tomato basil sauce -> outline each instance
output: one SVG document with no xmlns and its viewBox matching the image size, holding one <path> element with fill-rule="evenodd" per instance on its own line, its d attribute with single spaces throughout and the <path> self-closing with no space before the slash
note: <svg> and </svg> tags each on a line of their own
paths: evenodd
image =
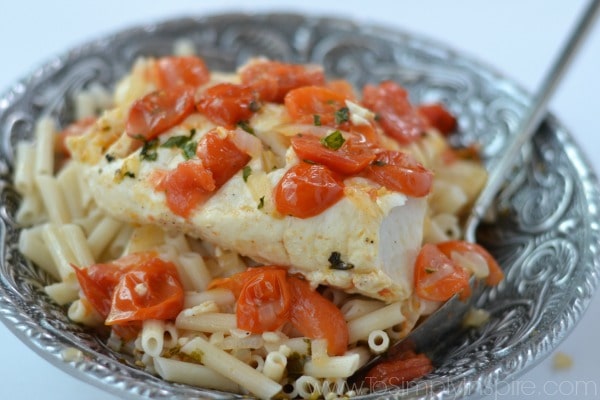
<svg viewBox="0 0 600 400">
<path fill-rule="evenodd" d="M 146 72 L 146 78 L 155 88 L 132 102 L 125 121 L 125 134 L 141 148 L 142 162 L 152 162 L 156 155 L 149 151 L 159 145 L 180 147 L 185 159 L 172 168 L 154 171 L 151 180 L 155 193 L 163 195 L 168 209 L 180 218 L 188 219 L 235 177 L 243 176 L 244 182 L 252 172 L 249 164 L 265 146 L 254 137 L 253 119 L 269 105 L 278 105 L 285 123 L 298 128 L 285 139 L 296 161 L 285 167 L 271 189 L 274 203 L 274 218 L 310 219 L 334 207 L 346 194 L 348 179 L 361 179 L 372 185 L 374 191 L 396 192 L 410 198 L 425 198 L 432 193 L 435 173 L 402 148 L 420 142 L 430 129 L 447 136 L 457 129 L 457 119 L 441 104 L 412 105 L 405 88 L 390 80 L 367 85 L 359 92 L 346 80 L 327 80 L 321 67 L 266 60 L 256 60 L 241 68 L 236 80 L 229 82 L 213 81 L 211 72 L 202 59 L 194 56 L 159 58 Z M 207 289 L 228 289 L 235 298 L 236 327 L 251 333 L 273 332 L 285 326 L 304 337 L 325 339 L 329 356 L 342 356 L 350 344 L 348 324 L 340 308 L 299 274 L 290 274 L 286 265 L 266 265 L 252 267 L 232 275 L 213 279 Z M 145 319 L 174 320 L 184 308 L 184 282 L 175 265 L 160 258 L 156 251 L 131 254 L 110 262 L 74 269 L 83 294 L 104 321 L 123 335 L 136 334 Z M 466 257 L 482 265 L 489 285 L 497 285 L 503 278 L 502 269 L 482 246 L 458 240 L 422 244 L 414 265 L 413 291 L 419 302 L 443 302 L 456 295 L 467 297 L 470 293 L 469 280 L 474 273 L 462 265 L 461 259 Z M 430 373 L 433 367 L 428 357 L 413 351 L 405 351 L 392 360 L 377 365 L 367 375 L 368 380 L 385 385 L 401 385 Z M 200 136 L 163 136 L 193 115 L 200 115 L 215 126 Z M 69 157 L 64 141 L 70 136 L 83 134 L 96 120 L 92 118 L 77 122 L 60 133 L 56 151 Z M 352 264 L 342 263 L 351 274 Z M 453 159 L 460 158 L 458 150 Z"/>
</svg>

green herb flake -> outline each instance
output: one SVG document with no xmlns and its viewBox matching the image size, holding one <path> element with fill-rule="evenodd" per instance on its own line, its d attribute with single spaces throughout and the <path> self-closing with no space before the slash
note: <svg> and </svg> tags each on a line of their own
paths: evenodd
<svg viewBox="0 0 600 400">
<path fill-rule="evenodd" d="M 124 177 L 135 178 L 135 174 L 134 173 L 130 171 L 126 171 L 125 173 L 124 171 Z"/>
<path fill-rule="evenodd" d="M 345 122 L 349 121 L 350 117 L 349 112 L 349 108 L 347 107 L 343 107 L 336 111 L 335 116 L 335 121 L 338 125 L 344 122 Z"/>
<path fill-rule="evenodd" d="M 431 274 L 437 272 L 433 269 L 427 268 L 425 268 L 425 272 L 428 274 Z"/>
<path fill-rule="evenodd" d="M 336 150 L 338 150 L 342 146 L 345 141 L 340 131 L 338 130 L 337 130 L 322 138 L 321 141 L 322 144 L 329 149 Z"/>
<path fill-rule="evenodd" d="M 243 169 L 242 174 L 243 172 L 243 178 L 244 182 L 248 182 L 247 181 L 252 172 L 252 170 L 250 166 L 245 166 Z"/>
<path fill-rule="evenodd" d="M 248 121 L 242 120 L 244 121 L 239 121 L 237 125 L 243 130 L 253 135 L 255 134 L 254 130 L 250 125 Z"/>
<path fill-rule="evenodd" d="M 191 137 L 182 135 L 180 136 L 173 136 L 167 139 L 168 140 L 159 147 L 168 148 L 175 148 L 173 147 L 181 148 L 189 141 Z"/>
<path fill-rule="evenodd" d="M 158 146 L 158 139 L 154 139 L 149 141 L 144 141 L 144 142 L 143 146 L 140 152 L 140 156 L 141 160 L 148 161 L 155 161 L 157 158 L 157 154 L 156 149 Z"/>
<path fill-rule="evenodd" d="M 371 165 L 375 166 L 382 167 L 387 165 L 387 163 L 381 160 L 376 160 L 372 162 Z"/>
<path fill-rule="evenodd" d="M 313 122 L 315 126 L 321 126 L 321 116 L 317 114 L 316 114 L 314 115 L 313 116 Z"/>
<path fill-rule="evenodd" d="M 196 153 L 197 146 L 197 142 L 195 141 L 188 141 L 182 148 L 184 159 L 188 160 L 195 157 Z"/>
<path fill-rule="evenodd" d="M 105 158 L 109 163 L 115 160 L 115 157 L 112 155 L 108 153 L 106 153 L 105 156 Z"/>
<path fill-rule="evenodd" d="M 309 159 L 303 159 L 302 161 L 308 164 L 314 165 L 318 164 L 314 161 Z"/>
<path fill-rule="evenodd" d="M 334 251 L 334 253 L 333 251 L 328 259 L 330 263 L 330 267 L 331 269 L 342 270 L 350 270 L 354 268 L 354 264 L 345 262 L 341 259 L 341 253 Z"/>
<path fill-rule="evenodd" d="M 261 210 L 264 206 L 264 196 L 262 196 L 259 200 L 259 205 L 258 203 L 257 209 Z"/>
</svg>

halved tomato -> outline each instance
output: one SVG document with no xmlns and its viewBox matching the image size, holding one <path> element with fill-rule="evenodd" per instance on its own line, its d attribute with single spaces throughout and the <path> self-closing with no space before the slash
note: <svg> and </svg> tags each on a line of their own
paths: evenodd
<svg viewBox="0 0 600 400">
<path fill-rule="evenodd" d="M 391 190 L 398 191 L 410 196 L 418 197 L 422 197 L 426 195 L 430 192 L 433 182 L 433 173 L 415 160 L 411 155 L 401 152 L 388 150 L 380 152 L 375 160 L 364 171 L 364 176 L 382 185 Z"/>
<path fill-rule="evenodd" d="M 157 86 L 161 89 L 167 89 L 182 85 L 196 88 L 208 82 L 210 77 L 210 73 L 205 63 L 201 58 L 194 56 L 169 56 L 158 59 L 156 64 Z"/>
<path fill-rule="evenodd" d="M 436 244 L 440 251 L 450 258 L 453 251 L 464 253 L 472 252 L 476 253 L 483 257 L 487 263 L 489 271 L 489 275 L 486 279 L 486 285 L 494 286 L 501 282 L 504 277 L 504 273 L 495 259 L 488 251 L 478 244 L 459 240 L 455 240 L 451 241 L 443 242 Z"/>
<path fill-rule="evenodd" d="M 325 166 L 301 162 L 289 169 L 280 180 L 277 184 L 274 190 L 274 196 L 276 208 L 281 214 L 294 216 L 300 218 L 308 218 L 319 214 L 341 199 L 343 196 L 343 184 L 341 178 L 334 172 Z"/>
<path fill-rule="evenodd" d="M 415 291 L 418 296 L 424 299 L 435 301 L 446 301 L 456 294 L 466 292 L 470 292 L 469 279 L 469 273 L 463 268 L 458 265 L 442 252 L 436 245 L 427 243 L 422 247 L 417 257 L 415 264 Z"/>
<path fill-rule="evenodd" d="M 248 120 L 258 108 L 258 100 L 255 93 L 250 87 L 229 83 L 220 83 L 205 90 L 200 96 L 197 102 L 196 107 L 198 111 L 204 114 L 212 121 L 218 125 L 231 129 L 235 128 L 238 123 Z"/>
<path fill-rule="evenodd" d="M 161 90 L 150 93 L 135 101 L 130 108 L 125 129 L 126 133 L 132 138 L 147 141 L 152 140 L 160 134 L 183 121 L 194 110 L 194 99 L 193 90 L 188 87 L 182 86 L 165 90 Z"/>
</svg>

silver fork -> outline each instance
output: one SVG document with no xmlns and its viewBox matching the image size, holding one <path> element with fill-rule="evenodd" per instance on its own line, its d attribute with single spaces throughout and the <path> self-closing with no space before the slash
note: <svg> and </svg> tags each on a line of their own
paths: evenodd
<svg viewBox="0 0 600 400">
<path fill-rule="evenodd" d="M 517 128 L 516 133 L 509 138 L 509 142 L 501 157 L 491 166 L 488 181 L 476 200 L 464 225 L 464 239 L 471 242 L 476 242 L 476 231 L 479 223 L 490 206 L 504 183 L 508 172 L 514 167 L 524 145 L 529 142 L 546 115 L 548 103 L 567 69 L 591 28 L 598 15 L 600 7 L 600 0 L 592 0 L 587 6 L 551 67 L 537 92 L 533 98 L 532 103 Z M 482 289 L 483 284 L 472 279 L 473 295 L 466 301 L 462 301 L 455 295 L 421 323 L 404 339 L 388 350 L 387 355 L 393 355 L 395 350 L 407 345 L 423 353 L 428 353 L 434 349 L 442 337 L 452 330 L 460 327 L 466 313 L 472 306 Z M 372 359 L 353 376 L 357 380 L 385 355 Z"/>
</svg>

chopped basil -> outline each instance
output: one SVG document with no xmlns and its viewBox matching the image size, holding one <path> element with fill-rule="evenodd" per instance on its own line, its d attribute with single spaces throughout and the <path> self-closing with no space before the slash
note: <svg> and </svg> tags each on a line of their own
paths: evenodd
<svg viewBox="0 0 600 400">
<path fill-rule="evenodd" d="M 437 271 L 433 270 L 435 269 L 426 268 L 425 271 L 427 274 L 431 274 Z"/>
<path fill-rule="evenodd" d="M 158 139 L 153 139 L 148 141 L 144 141 L 144 143 L 140 153 L 140 157 L 142 160 L 149 161 L 155 161 L 157 158 L 157 154 L 156 149 L 158 145 Z"/>
<path fill-rule="evenodd" d="M 250 166 L 245 166 L 243 169 L 243 178 L 244 182 L 247 182 L 247 180 L 251 174 L 252 172 L 252 170 Z"/>
<path fill-rule="evenodd" d="M 106 153 L 105 156 L 105 158 L 109 163 L 115 160 L 115 157 L 112 155 L 108 153 Z"/>
<path fill-rule="evenodd" d="M 258 203 L 257 209 L 261 210 L 264 206 L 264 196 L 262 196 L 259 200 L 259 205 Z"/>
<path fill-rule="evenodd" d="M 321 143 L 326 147 L 333 150 L 337 150 L 342 146 L 345 141 L 340 131 L 338 130 L 337 130 L 333 132 L 326 136 L 321 139 Z"/>
<path fill-rule="evenodd" d="M 181 135 L 183 136 L 173 136 L 169 138 L 166 142 L 161 145 L 161 147 L 167 148 L 171 148 L 176 147 L 180 148 L 188 142 L 190 138 L 190 136 L 185 136 Z"/>
<path fill-rule="evenodd" d="M 342 270 L 349 270 L 354 268 L 354 265 L 351 263 L 347 263 L 343 261 L 342 261 L 340 252 L 335 251 L 334 252 L 333 251 L 328 259 L 330 263 L 330 267 L 331 269 Z"/>
<path fill-rule="evenodd" d="M 135 178 L 135 174 L 134 173 L 130 171 L 126 171 L 124 174 L 125 177 L 134 178 Z"/>
<path fill-rule="evenodd" d="M 321 126 L 321 116 L 317 114 L 316 114 L 314 115 L 313 116 L 313 121 L 315 126 Z"/>
<path fill-rule="evenodd" d="M 349 113 L 349 108 L 347 107 L 343 107 L 336 111 L 335 116 L 335 120 L 336 124 L 341 124 L 341 123 L 349 121 L 350 118 Z"/>
<path fill-rule="evenodd" d="M 188 160 L 192 158 L 196 155 L 197 143 L 196 141 L 188 141 L 182 148 L 183 154 L 185 159 Z"/>
<path fill-rule="evenodd" d="M 387 165 L 387 163 L 381 160 L 376 160 L 372 162 L 371 165 L 375 166 L 382 167 Z"/>
<path fill-rule="evenodd" d="M 302 161 L 308 164 L 314 165 L 317 164 L 315 161 L 308 159 L 303 159 Z"/>
<path fill-rule="evenodd" d="M 242 129 L 248 133 L 254 135 L 255 133 L 253 129 L 250 125 L 248 121 L 242 120 L 244 121 L 239 121 L 237 125 Z"/>
</svg>

